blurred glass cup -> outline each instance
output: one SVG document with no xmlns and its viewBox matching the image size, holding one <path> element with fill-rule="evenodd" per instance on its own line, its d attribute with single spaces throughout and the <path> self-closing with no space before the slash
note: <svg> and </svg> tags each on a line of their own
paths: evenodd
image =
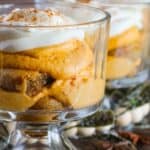
<svg viewBox="0 0 150 150">
<path fill-rule="evenodd" d="M 127 0 L 121 1 L 105 0 L 107 1 L 99 0 L 78 0 L 75 2 L 80 2 L 88 5 L 103 9 L 109 12 L 111 16 L 111 27 L 109 37 L 108 53 L 106 77 L 107 81 L 107 88 L 125 88 L 137 85 L 149 79 L 150 57 L 150 42 L 149 44 L 150 36 L 150 26 L 149 28 L 150 20 L 150 5 L 145 1 L 125 1 Z M 65 0 L 68 1 L 70 0 Z"/>
</svg>

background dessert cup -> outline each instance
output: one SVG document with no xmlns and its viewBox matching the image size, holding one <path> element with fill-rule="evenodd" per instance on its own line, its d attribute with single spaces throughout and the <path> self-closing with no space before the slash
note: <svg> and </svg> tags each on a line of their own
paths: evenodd
<svg viewBox="0 0 150 150">
<path fill-rule="evenodd" d="M 108 82 L 107 82 L 110 88 L 123 88 L 136 85 L 145 81 L 148 79 L 148 72 L 149 66 L 146 65 L 146 63 L 149 64 L 149 46 L 147 43 L 149 40 L 149 7 L 148 3 L 131 1 L 133 2 L 126 1 L 122 1 L 122 2 L 110 0 L 106 1 L 92 0 L 76 0 L 76 2 L 80 2 L 91 6 L 103 9 L 111 14 L 111 21 L 109 39 L 108 53 L 107 66 L 107 70 L 106 77 Z M 68 1 L 70 0 L 65 0 Z"/>
<path fill-rule="evenodd" d="M 78 0 L 75 2 L 81 2 L 88 5 L 103 9 L 111 14 L 111 18 L 110 29 L 108 49 L 108 53 L 106 75 L 107 82 L 106 85 L 106 97 L 103 105 L 107 104 L 105 107 L 109 109 L 113 109 L 115 111 L 113 106 L 117 103 L 120 102 L 117 106 L 118 109 L 122 110 L 122 105 L 126 105 L 124 109 L 133 111 L 132 116 L 128 111 L 126 117 L 122 117 L 120 110 L 118 116 L 121 115 L 119 125 L 127 126 L 132 124 L 136 124 L 142 122 L 143 118 L 148 115 L 149 111 L 149 102 L 139 96 L 139 93 L 143 93 L 143 89 L 138 87 L 144 87 L 145 82 L 149 85 L 150 74 L 149 73 L 150 63 L 149 59 L 150 45 L 149 46 L 150 34 L 149 25 L 150 23 L 149 18 L 149 14 L 150 7 L 148 3 L 132 1 L 130 2 L 125 0 L 120 2 L 111 0 L 106 1 L 96 0 L 88 0 L 83 1 Z M 138 119 L 134 119 L 135 115 L 139 109 L 139 107 L 148 106 L 148 110 L 145 116 L 141 112 Z M 133 105 L 128 108 L 127 104 Z M 133 100 L 136 106 L 133 104 Z"/>
<path fill-rule="evenodd" d="M 47 128 L 48 130 L 50 148 L 55 149 L 60 149 L 61 143 L 57 126 L 59 124 L 67 121 L 76 120 L 96 111 L 104 95 L 105 83 L 105 62 L 107 38 L 109 25 L 109 15 L 101 10 L 80 5 L 68 4 L 53 2 L 48 3 L 38 4 L 14 4 L 7 8 L 5 8 L 3 4 L 0 19 L 0 94 L 0 104 L 1 120 L 11 122 L 13 121 L 17 122 L 16 130 L 13 131 L 9 139 L 9 143 L 15 147 L 22 143 L 19 142 L 19 135 L 24 136 L 25 139 L 29 136 L 35 136 L 41 138 L 47 135 Z M 58 134 L 53 138 L 53 133 L 54 129 Z M 82 16 L 78 15 L 82 9 Z M 92 35 L 96 35 L 93 40 Z M 60 143 L 56 144 L 57 139 Z"/>
<path fill-rule="evenodd" d="M 138 125 L 138 128 L 142 123 L 143 119 L 148 120 L 149 112 L 149 98 L 148 93 L 146 98 L 140 93 L 146 93 L 148 88 L 141 88 L 145 86 L 145 82 L 149 88 L 149 78 L 150 80 L 149 71 L 149 52 L 150 48 L 148 44 L 150 34 L 149 30 L 147 26 L 149 22 L 147 10 L 150 8 L 148 4 L 140 3 L 142 4 L 126 2 L 118 4 L 116 3 L 110 2 L 110 7 L 107 6 L 105 9 L 109 11 L 112 17 L 111 22 L 111 27 L 109 44 L 107 66 L 107 74 L 106 76 L 107 80 L 106 101 L 110 98 L 110 103 L 114 105 L 120 101 L 120 104 L 117 105 L 118 109 L 117 114 L 115 108 L 111 107 L 117 115 L 116 120 L 117 125 L 123 127 L 121 126 L 131 127 Z M 116 36 L 113 33 L 118 30 L 123 31 Z M 126 96 L 121 94 L 123 90 L 125 94 L 126 92 Z M 126 109 L 124 110 L 122 109 L 122 105 Z M 145 121 L 145 127 L 147 124 Z"/>
</svg>

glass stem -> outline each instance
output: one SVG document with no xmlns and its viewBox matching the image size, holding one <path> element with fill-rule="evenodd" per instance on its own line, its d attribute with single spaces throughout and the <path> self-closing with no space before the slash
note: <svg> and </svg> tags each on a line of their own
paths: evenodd
<svg viewBox="0 0 150 150">
<path fill-rule="evenodd" d="M 64 145 L 62 137 L 61 137 L 59 125 L 54 124 L 50 124 L 48 127 L 48 137 L 50 148 L 50 150 L 66 150 L 68 149 L 64 147 Z"/>
<path fill-rule="evenodd" d="M 11 150 L 15 148 L 25 147 L 24 148 L 23 150 L 25 150 L 25 148 L 30 147 L 34 145 L 35 145 L 35 147 L 40 144 L 41 147 L 39 148 L 43 148 L 45 147 L 50 150 L 67 150 L 67 149 L 64 145 L 63 139 L 60 134 L 61 134 L 60 130 L 60 126 L 56 124 L 43 125 L 35 124 L 34 125 L 30 124 L 23 124 L 17 123 L 16 129 L 10 134 L 8 141 L 8 148 Z M 46 143 L 44 143 L 44 146 L 42 143 L 38 143 L 43 139 L 46 139 Z"/>
<path fill-rule="evenodd" d="M 45 125 L 39 124 L 32 124 L 16 123 L 16 125 L 13 129 L 8 138 L 6 145 L 7 145 L 6 147 L 10 150 L 26 150 L 32 148 L 34 149 L 37 148 L 37 144 L 39 149 L 39 150 L 42 149 L 46 148 L 46 150 L 76 150 L 70 141 L 64 136 L 63 131 L 63 126 L 59 125 L 58 123 L 52 124 L 43 124 Z"/>
</svg>

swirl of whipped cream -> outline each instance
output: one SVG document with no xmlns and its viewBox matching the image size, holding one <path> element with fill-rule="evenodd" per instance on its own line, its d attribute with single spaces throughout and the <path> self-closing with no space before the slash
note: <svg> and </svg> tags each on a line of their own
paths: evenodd
<svg viewBox="0 0 150 150">
<path fill-rule="evenodd" d="M 65 1 L 76 2 L 80 2 L 85 3 L 90 6 L 92 6 L 98 8 L 104 9 L 106 11 L 110 13 L 111 17 L 110 35 L 110 37 L 112 37 L 118 35 L 127 30 L 131 27 L 135 26 L 140 29 L 143 28 L 143 18 L 141 8 L 137 8 L 132 6 L 130 7 L 129 5 L 121 6 L 117 5 L 117 1 L 111 1 L 109 4 L 107 1 L 91 0 L 67 0 Z"/>
<path fill-rule="evenodd" d="M 0 30 L 0 51 L 13 52 L 17 52 L 32 49 L 34 48 L 48 46 L 61 43 L 73 38 L 81 40 L 84 39 L 84 33 L 82 30 L 75 28 L 63 28 L 63 27 L 55 29 L 47 26 L 54 26 L 67 25 L 75 23 L 73 19 L 66 16 L 55 10 L 50 9 L 44 10 L 39 10 L 32 8 L 28 8 L 26 9 L 16 9 L 11 12 L 11 13 L 0 17 L 0 25 L 6 25 L 9 27 L 1 27 Z M 45 29 L 44 27 L 38 28 L 38 26 L 45 26 Z M 12 26 L 19 26 L 18 28 Z"/>
<path fill-rule="evenodd" d="M 135 8 L 131 8 L 125 7 L 121 8 L 112 7 L 108 8 L 105 10 L 108 11 L 111 15 L 111 22 L 110 35 L 111 37 L 114 36 L 118 35 L 132 27 L 135 26 L 140 29 L 142 29 L 143 26 L 142 21 L 142 12 L 139 10 Z"/>
<path fill-rule="evenodd" d="M 88 5 L 99 8 L 103 8 L 106 11 L 110 13 L 111 17 L 110 35 L 110 37 L 112 37 L 118 35 L 127 30 L 131 27 L 135 26 L 140 29 L 143 27 L 143 19 L 142 12 L 141 8 L 132 7 L 128 6 L 122 6 L 124 7 L 117 5 L 112 5 L 112 6 L 107 4 L 107 1 L 105 4 L 105 2 L 103 3 L 97 0 L 90 0 L 86 2 L 88 3 Z"/>
</svg>

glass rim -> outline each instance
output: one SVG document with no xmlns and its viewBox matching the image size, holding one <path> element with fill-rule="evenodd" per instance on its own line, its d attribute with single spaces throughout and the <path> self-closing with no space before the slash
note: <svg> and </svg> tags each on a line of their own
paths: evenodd
<svg viewBox="0 0 150 150">
<path fill-rule="evenodd" d="M 113 6 L 126 7 L 145 7 L 150 6 L 150 4 L 148 3 L 140 3 L 128 2 L 130 3 L 126 2 L 105 2 L 103 3 L 99 1 L 99 5 L 100 3 L 103 7 L 104 5 L 107 6 Z"/>
<path fill-rule="evenodd" d="M 0 24 L 0 27 L 21 28 L 46 28 L 44 29 L 49 28 L 66 28 L 83 27 L 89 25 L 97 24 L 102 23 L 109 21 L 111 17 L 109 13 L 108 12 L 101 9 L 92 7 L 93 6 L 88 6 L 84 4 L 75 3 L 67 2 L 61 1 L 63 2 L 54 1 L 51 1 L 42 3 L 40 2 L 36 3 L 32 2 L 28 2 L 20 3 L 21 2 L 13 3 L 0 3 L 0 8 L 3 8 L 6 4 L 7 8 L 6 8 L 7 10 L 8 6 L 22 5 L 22 6 L 34 4 L 34 5 L 38 5 L 41 4 L 39 5 L 51 4 L 51 3 L 62 6 L 63 7 L 69 7 L 69 6 L 73 8 L 73 9 L 80 8 L 84 8 L 89 10 L 89 9 L 94 12 L 94 11 L 99 13 L 103 13 L 104 17 L 103 17 L 99 19 L 95 19 L 91 21 L 84 21 L 80 23 L 76 23 L 67 25 L 58 25 L 60 26 L 54 25 L 46 26 L 40 25 L 36 26 L 32 25 L 10 25 Z"/>
<path fill-rule="evenodd" d="M 146 6 L 144 5 L 149 6 L 150 6 L 150 2 L 146 0 L 147 1 L 141 0 L 138 1 L 136 0 L 131 1 L 133 0 L 128 1 L 130 0 L 125 0 L 119 1 L 121 0 L 114 0 L 116 1 L 112 0 L 97 0 L 98 3 L 103 5 L 107 4 L 105 5 L 128 5 L 129 7 L 129 5 L 133 6 L 134 5 L 138 5 L 136 6 L 140 5 L 143 6 L 141 5 Z M 84 3 L 87 4 L 89 3 Z"/>
</svg>

